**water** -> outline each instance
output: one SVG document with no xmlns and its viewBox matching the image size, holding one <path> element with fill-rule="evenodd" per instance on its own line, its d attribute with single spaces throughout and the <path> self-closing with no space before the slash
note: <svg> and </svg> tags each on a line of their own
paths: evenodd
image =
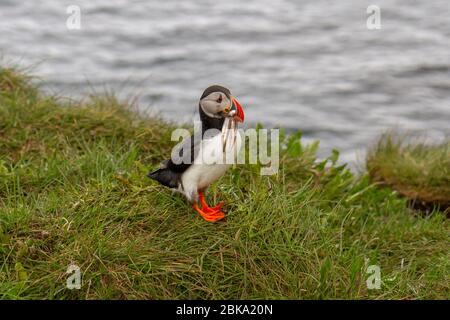
<svg viewBox="0 0 450 320">
<path fill-rule="evenodd" d="M 0 0 L 0 51 L 4 61 L 23 65 L 34 65 L 33 73 L 45 80 L 45 90 L 67 96 L 79 96 L 96 89 L 107 88 L 118 92 L 121 97 L 139 93 L 140 108 L 160 113 L 166 118 L 180 122 L 191 121 L 197 110 L 199 96 L 206 86 L 217 83 L 229 87 L 245 108 L 247 127 L 259 122 L 269 127 L 280 126 L 290 130 L 301 129 L 307 139 L 321 139 L 321 154 L 326 155 L 332 147 L 342 150 L 343 160 L 363 159 L 365 148 L 384 130 L 395 127 L 425 134 L 434 141 L 450 136 L 450 12 L 448 0 L 418 1 L 324 1 L 266 0 L 232 1 L 77 1 L 54 0 L 28 1 Z M 366 9 L 371 3 L 381 7 L 381 30 L 368 30 L 366 26 Z M 78 5 L 81 10 L 81 30 L 68 30 L 66 25 L 68 5 Z"/>
</svg>

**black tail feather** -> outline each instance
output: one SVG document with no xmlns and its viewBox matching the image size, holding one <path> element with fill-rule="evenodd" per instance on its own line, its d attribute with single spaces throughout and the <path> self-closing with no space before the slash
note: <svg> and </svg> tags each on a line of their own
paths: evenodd
<svg viewBox="0 0 450 320">
<path fill-rule="evenodd" d="M 180 175 L 180 174 L 171 171 L 170 169 L 166 168 L 162 168 L 155 171 L 149 173 L 147 176 L 151 179 L 155 180 L 161 183 L 161 184 L 170 188 L 177 188 L 179 183 Z"/>
<path fill-rule="evenodd" d="M 157 176 L 158 178 L 159 172 L 162 169 L 159 169 L 152 172 L 150 172 L 147 174 L 147 178 L 148 176 L 150 179 L 157 180 L 158 182 Z"/>
</svg>

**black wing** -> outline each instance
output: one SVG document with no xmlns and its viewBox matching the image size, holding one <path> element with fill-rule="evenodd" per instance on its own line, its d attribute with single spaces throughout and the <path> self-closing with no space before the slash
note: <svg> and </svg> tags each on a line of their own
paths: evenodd
<svg viewBox="0 0 450 320">
<path fill-rule="evenodd" d="M 194 161 L 195 157 L 197 154 L 200 146 L 201 138 L 194 139 L 194 134 L 190 138 L 186 139 L 177 147 L 176 151 L 174 151 L 178 153 L 178 158 L 175 164 L 172 160 L 172 158 L 166 160 L 162 162 L 160 168 L 148 174 L 148 177 L 155 180 L 168 187 L 173 188 L 177 188 L 181 178 L 181 176 L 191 165 Z"/>
</svg>

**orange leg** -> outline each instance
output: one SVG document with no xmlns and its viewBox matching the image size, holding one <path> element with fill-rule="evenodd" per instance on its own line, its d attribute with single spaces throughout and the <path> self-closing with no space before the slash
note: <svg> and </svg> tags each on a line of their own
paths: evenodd
<svg viewBox="0 0 450 320">
<path fill-rule="evenodd" d="M 211 207 L 207 204 L 204 196 L 202 192 L 198 192 L 199 198 L 202 208 L 205 212 L 211 212 L 220 211 L 220 210 L 224 203 L 223 201 L 219 202 L 216 206 Z"/>
<path fill-rule="evenodd" d="M 199 198 L 202 208 L 198 207 L 197 203 L 193 203 L 193 207 L 206 221 L 211 222 L 215 222 L 224 218 L 226 216 L 225 215 L 220 209 L 223 204 L 223 202 L 222 202 L 217 205 L 213 207 L 209 207 L 204 198 L 203 194 L 199 191 Z"/>
</svg>

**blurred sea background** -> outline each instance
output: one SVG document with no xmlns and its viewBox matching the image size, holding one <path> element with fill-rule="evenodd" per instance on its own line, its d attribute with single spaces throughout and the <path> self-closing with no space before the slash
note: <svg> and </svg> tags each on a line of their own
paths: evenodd
<svg viewBox="0 0 450 320">
<path fill-rule="evenodd" d="M 267 127 L 285 127 L 288 131 L 302 130 L 306 141 L 321 139 L 320 155 L 327 156 L 334 147 L 341 151 L 342 160 L 354 163 L 364 159 L 364 150 L 386 129 L 396 128 L 423 135 L 434 142 L 450 136 L 450 2 L 446 0 L 421 1 L 399 0 L 298 1 L 294 0 L 166 1 L 47 0 L 35 1 L 0 0 L 0 53 L 3 63 L 31 67 L 32 73 L 43 79 L 43 88 L 50 93 L 77 98 L 93 92 L 114 91 L 123 100 L 136 95 L 142 111 L 158 114 L 175 122 L 188 123 L 195 118 L 201 93 L 209 84 L 220 84 L 229 87 L 244 107 L 247 127 L 260 123 Z M 381 30 L 369 30 L 366 26 L 368 5 L 377 5 L 381 10 Z M 81 30 L 69 30 L 65 24 L 70 15 L 66 10 L 69 5 L 78 5 L 81 11 Z"/>
</svg>

